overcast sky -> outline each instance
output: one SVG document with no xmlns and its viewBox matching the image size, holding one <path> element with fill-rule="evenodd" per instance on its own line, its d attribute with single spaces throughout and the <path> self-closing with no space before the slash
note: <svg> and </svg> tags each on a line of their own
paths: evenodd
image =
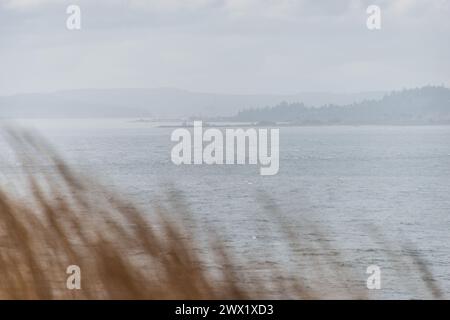
<svg viewBox="0 0 450 320">
<path fill-rule="evenodd" d="M 0 0 L 0 96 L 25 92 L 45 92 L 63 89 L 135 87 L 174 87 L 194 91 L 228 93 L 293 93 L 309 91 L 349 92 L 398 89 L 433 84 L 450 84 L 450 0 L 343 0 L 337 1 L 309 0 L 46 0 Z M 81 8 L 82 30 L 69 32 L 66 27 L 66 7 L 71 4 L 78 4 Z M 381 30 L 371 31 L 366 28 L 366 9 L 371 3 L 381 6 L 382 22 Z"/>
</svg>

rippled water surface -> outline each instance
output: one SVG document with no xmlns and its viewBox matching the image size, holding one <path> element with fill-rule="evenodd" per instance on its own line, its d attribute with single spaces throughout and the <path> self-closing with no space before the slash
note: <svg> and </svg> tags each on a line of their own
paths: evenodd
<svg viewBox="0 0 450 320">
<path fill-rule="evenodd" d="M 165 206 L 174 206 L 169 200 L 172 194 L 183 195 L 182 206 L 190 209 L 185 221 L 201 239 L 204 230 L 216 230 L 226 247 L 231 249 L 246 271 L 257 273 L 267 265 L 279 266 L 304 277 L 317 272 L 321 281 L 330 292 L 365 288 L 367 266 L 375 264 L 382 269 L 382 290 L 369 292 L 372 297 L 395 298 L 429 298 L 430 284 L 438 286 L 446 297 L 450 297 L 450 127 L 386 127 L 376 126 L 346 127 L 285 127 L 280 129 L 280 170 L 277 176 L 260 176 L 258 167 L 253 165 L 210 166 L 206 165 L 176 166 L 170 161 L 170 134 L 173 129 L 155 127 L 152 123 L 136 122 L 126 119 L 110 120 L 56 120 L 24 121 L 24 125 L 35 127 L 52 142 L 76 170 L 95 177 L 150 211 L 158 202 Z M 286 227 L 298 237 L 295 254 L 285 245 L 289 241 L 280 230 Z M 4 160 L 2 166 L 3 180 L 14 177 L 14 166 Z M 424 274 L 418 271 L 423 264 L 433 275 L 423 280 Z M 53 169 L 42 165 L 35 172 Z"/>
</svg>

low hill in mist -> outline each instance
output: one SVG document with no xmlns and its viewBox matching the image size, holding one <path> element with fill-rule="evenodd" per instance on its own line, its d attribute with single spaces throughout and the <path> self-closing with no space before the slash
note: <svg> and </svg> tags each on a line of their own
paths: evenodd
<svg viewBox="0 0 450 320">
<path fill-rule="evenodd" d="M 273 107 L 247 109 L 239 112 L 236 116 L 226 119 L 230 121 L 250 121 L 259 122 L 263 121 L 280 122 L 287 122 L 291 124 L 402 124 L 450 124 L 450 89 L 443 87 L 428 86 L 420 88 L 393 92 L 377 100 L 369 100 L 340 106 L 335 104 L 328 104 L 318 108 L 312 108 L 303 103 L 293 103 L 283 102 Z"/>
<path fill-rule="evenodd" d="M 250 95 L 198 93 L 175 89 L 165 88 L 161 89 L 94 89 L 63 91 L 51 93 L 23 94 L 0 97 L 0 118 L 60 118 L 137 117 L 166 118 L 203 117 L 231 116 L 246 108 L 257 108 L 277 104 L 283 101 L 292 103 L 301 101 L 308 104 L 317 106 L 328 103 L 344 104 L 367 99 L 378 98 L 382 96 L 383 92 L 375 92 L 344 94 L 324 93 L 304 93 L 292 95 L 272 95 L 268 94 Z"/>
</svg>

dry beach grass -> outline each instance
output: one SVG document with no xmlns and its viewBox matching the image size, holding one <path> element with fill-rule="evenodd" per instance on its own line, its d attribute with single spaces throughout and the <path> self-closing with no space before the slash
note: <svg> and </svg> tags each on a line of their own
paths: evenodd
<svg viewBox="0 0 450 320">
<path fill-rule="evenodd" d="M 234 259 L 213 232 L 208 233 L 209 255 L 219 267 L 213 272 L 207 269 L 196 249 L 196 239 L 174 216 L 189 214 L 187 207 L 180 205 L 177 213 L 169 212 L 161 205 L 150 214 L 137 208 L 116 193 L 104 189 L 91 179 L 80 176 L 72 171 L 51 147 L 34 134 L 8 130 L 5 135 L 24 171 L 27 186 L 21 193 L 10 190 L 0 189 L 0 299 L 233 299 L 280 298 L 315 299 L 324 297 L 324 288 L 310 286 L 288 272 L 268 265 L 264 276 L 241 274 Z M 301 251 L 301 245 L 295 232 L 274 205 L 268 204 L 294 254 Z M 67 290 L 66 285 L 67 275 L 66 270 L 69 265 L 78 265 L 81 270 L 81 290 Z M 57 173 L 36 175 L 28 169 L 44 158 L 55 168 Z M 365 288 L 342 293 L 341 298 L 367 299 Z M 339 279 L 345 280 L 345 270 L 333 270 L 332 274 L 339 274 Z M 433 296 L 439 298 L 441 294 L 436 286 L 430 286 Z M 421 263 L 422 272 L 430 277 L 425 263 Z M 319 270 L 326 273 L 330 270 Z"/>
</svg>

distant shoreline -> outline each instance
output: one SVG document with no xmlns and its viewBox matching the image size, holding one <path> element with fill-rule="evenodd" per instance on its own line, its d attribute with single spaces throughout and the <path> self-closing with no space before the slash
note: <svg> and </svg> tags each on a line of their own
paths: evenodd
<svg viewBox="0 0 450 320">
<path fill-rule="evenodd" d="M 311 124 L 281 123 L 262 124 L 256 123 L 245 123 L 239 122 L 223 124 L 213 123 L 207 123 L 203 122 L 203 127 L 208 128 L 216 128 L 239 127 L 268 127 L 266 128 L 275 127 L 339 127 L 337 126 L 344 127 L 349 126 L 353 127 L 372 126 L 396 126 L 400 127 L 417 126 L 450 126 L 450 123 L 367 123 L 355 124 L 349 123 L 335 124 L 331 123 L 317 124 Z M 193 124 L 185 124 L 181 123 L 178 125 L 173 124 L 167 125 L 161 125 L 155 127 L 159 128 L 193 128 Z"/>
</svg>

